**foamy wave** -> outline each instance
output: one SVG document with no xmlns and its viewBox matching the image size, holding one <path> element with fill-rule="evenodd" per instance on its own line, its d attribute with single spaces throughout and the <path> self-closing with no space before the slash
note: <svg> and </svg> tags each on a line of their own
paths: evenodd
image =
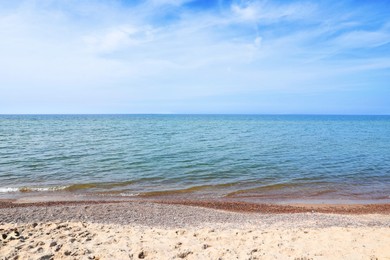
<svg viewBox="0 0 390 260">
<path fill-rule="evenodd" d="M 20 188 L 20 191 L 23 192 L 32 192 L 37 191 L 35 192 L 44 191 L 56 191 L 63 190 L 69 187 L 70 186 L 54 186 L 52 187 L 24 187 Z"/>
<path fill-rule="evenodd" d="M 0 193 L 4 193 L 21 192 L 38 192 L 51 191 L 55 191 L 64 190 L 70 186 L 54 186 L 52 187 L 6 187 L 0 188 Z"/>
<path fill-rule="evenodd" d="M 3 187 L 5 188 L 0 188 L 0 193 L 4 193 L 17 192 L 19 191 L 19 188 Z"/>
<path fill-rule="evenodd" d="M 125 197 L 134 197 L 139 196 L 140 193 L 121 193 L 118 195 Z"/>
<path fill-rule="evenodd" d="M 140 193 L 131 193 L 121 192 L 119 193 L 97 193 L 101 196 L 110 197 L 118 197 L 116 196 L 123 197 L 134 197 L 139 196 Z"/>
</svg>

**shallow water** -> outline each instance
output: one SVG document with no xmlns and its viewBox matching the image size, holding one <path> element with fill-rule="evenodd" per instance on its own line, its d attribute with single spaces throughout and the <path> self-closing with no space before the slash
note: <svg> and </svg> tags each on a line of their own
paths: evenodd
<svg viewBox="0 0 390 260">
<path fill-rule="evenodd" d="M 91 194 L 105 196 L 145 197 L 168 196 L 191 198 L 226 198 L 252 200 L 324 199 L 329 200 L 367 200 L 382 201 L 390 199 L 390 116 L 355 116 L 257 115 L 1 115 L 0 120 L 0 198 L 10 198 L 21 194 L 54 193 L 59 191 L 71 194 Z"/>
</svg>

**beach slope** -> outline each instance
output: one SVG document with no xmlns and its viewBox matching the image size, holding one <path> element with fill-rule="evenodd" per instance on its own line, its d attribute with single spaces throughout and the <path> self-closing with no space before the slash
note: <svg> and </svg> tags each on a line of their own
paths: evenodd
<svg viewBox="0 0 390 260">
<path fill-rule="evenodd" d="M 261 213 L 235 212 L 194 206 L 145 202 L 95 203 L 57 203 L 52 205 L 38 204 L 8 206 L 4 204 L 0 209 L 0 259 L 390 259 L 390 214 L 345 214 L 305 212 L 301 213 Z"/>
</svg>

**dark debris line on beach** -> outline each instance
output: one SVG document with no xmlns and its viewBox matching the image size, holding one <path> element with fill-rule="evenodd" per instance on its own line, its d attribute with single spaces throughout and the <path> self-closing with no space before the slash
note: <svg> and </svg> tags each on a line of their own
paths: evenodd
<svg viewBox="0 0 390 260">
<path fill-rule="evenodd" d="M 287 205 L 265 204 L 260 204 L 240 202 L 203 201 L 175 200 L 167 201 L 169 200 L 161 200 L 157 201 L 152 201 L 152 203 L 191 206 L 209 208 L 228 211 L 239 212 L 273 214 L 296 213 L 323 213 L 346 214 L 390 214 L 390 204 L 377 204 L 355 205 L 307 205 L 303 206 L 299 205 Z M 89 205 L 106 204 L 128 203 L 130 202 L 118 201 L 55 201 L 45 202 L 27 203 L 1 202 L 0 200 L 0 208 L 40 207 L 65 206 Z M 141 201 L 137 203 L 143 203 Z"/>
<path fill-rule="evenodd" d="M 246 212 L 272 214 L 297 213 L 314 213 L 312 212 L 321 213 L 348 214 L 390 214 L 390 204 L 369 204 L 363 205 L 359 204 L 355 205 L 311 205 L 309 204 L 304 206 L 294 205 L 259 204 L 242 202 L 232 202 L 210 201 L 159 201 L 158 203 L 176 204 L 190 206 L 195 206 L 238 212 Z"/>
</svg>

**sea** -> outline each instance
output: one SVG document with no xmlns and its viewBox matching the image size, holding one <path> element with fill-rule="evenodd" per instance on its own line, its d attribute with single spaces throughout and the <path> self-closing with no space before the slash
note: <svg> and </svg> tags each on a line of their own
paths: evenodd
<svg viewBox="0 0 390 260">
<path fill-rule="evenodd" d="M 296 115 L 0 115 L 0 199 L 7 199 L 36 196 L 75 196 L 105 198 L 129 198 L 133 199 L 152 198 L 247 201 L 254 202 L 358 202 L 377 203 L 390 201 L 390 116 Z"/>
</svg>

